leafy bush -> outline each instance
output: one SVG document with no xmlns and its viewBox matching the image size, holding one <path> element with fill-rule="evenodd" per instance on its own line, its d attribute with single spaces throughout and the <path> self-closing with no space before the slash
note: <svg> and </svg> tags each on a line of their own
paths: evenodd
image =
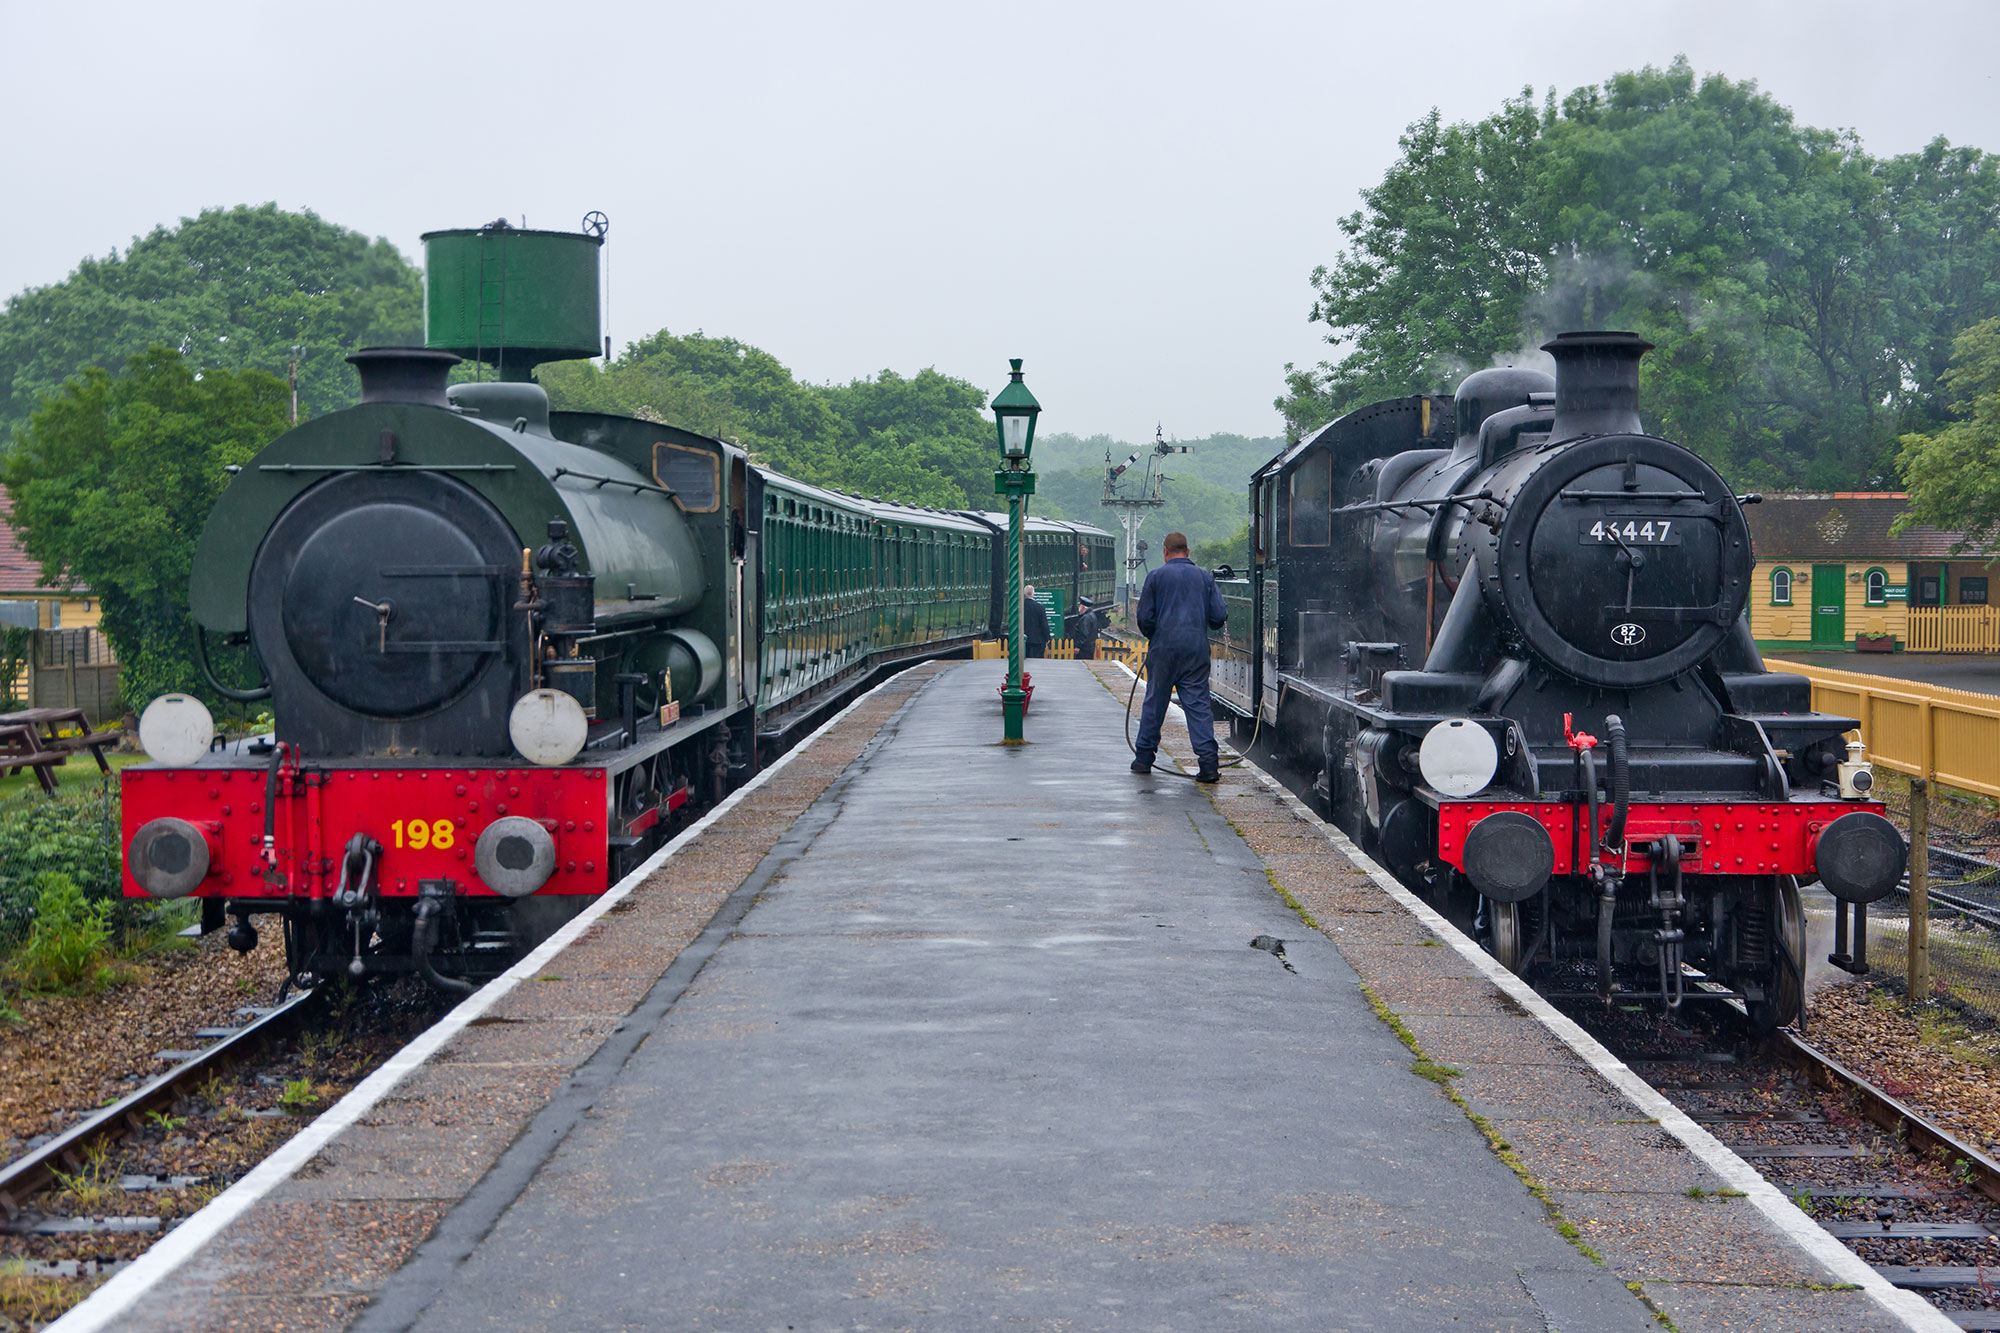
<svg viewBox="0 0 2000 1333">
<path fill-rule="evenodd" d="M 25 986 L 35 990 L 67 990 L 98 982 L 108 970 L 111 903 L 88 901 L 83 892 L 66 874 L 46 871 L 37 878 L 38 891 L 29 936 L 14 958 L 14 970 Z"/>
<path fill-rule="evenodd" d="M 114 786 L 108 793 L 78 787 L 51 799 L 33 791 L 0 803 L 0 948 L 26 937 L 41 890 L 39 877 L 52 872 L 64 876 L 78 888 L 86 900 L 116 905 L 121 902 L 122 867 L 118 797 Z"/>
</svg>

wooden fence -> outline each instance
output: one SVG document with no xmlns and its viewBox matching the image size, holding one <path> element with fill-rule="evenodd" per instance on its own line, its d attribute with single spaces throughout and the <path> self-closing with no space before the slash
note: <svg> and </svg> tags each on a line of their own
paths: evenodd
<svg viewBox="0 0 2000 1333">
<path fill-rule="evenodd" d="M 1101 638 L 1096 643 L 1095 660 L 1123 662 L 1137 671 L 1144 667 L 1145 643 Z M 975 641 L 973 655 L 975 659 L 1005 659 L 1007 655 L 1007 641 L 1003 639 Z M 1076 655 L 1076 642 L 1069 640 L 1051 640 L 1047 646 L 1043 658 L 1054 660 L 1074 660 Z"/>
<path fill-rule="evenodd" d="M 0 711 L 18 707 L 80 707 L 94 726 L 117 720 L 123 710 L 119 689 L 119 668 L 107 640 L 95 629 L 71 630 L 34 630 L 25 666 L 14 678 L 7 698 L 0 700 Z"/>
<path fill-rule="evenodd" d="M 2000 606 L 1952 606 L 1948 607 L 1913 607 L 1908 610 L 1905 645 L 1908 651 L 1955 653 L 2000 653 Z"/>
<path fill-rule="evenodd" d="M 1880 767 L 1990 797 L 2000 797 L 2000 696 L 1797 664 L 1773 658 L 1766 661 L 1771 670 L 1796 673 L 1812 680 L 1813 706 L 1821 712 L 1856 717 L 1871 761 Z"/>
</svg>

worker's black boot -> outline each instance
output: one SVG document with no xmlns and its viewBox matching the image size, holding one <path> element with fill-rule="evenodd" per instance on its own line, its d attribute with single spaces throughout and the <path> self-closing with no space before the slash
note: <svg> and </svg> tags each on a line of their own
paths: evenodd
<svg viewBox="0 0 2000 1333">
<path fill-rule="evenodd" d="M 1213 784 L 1219 782 L 1219 770 L 1217 756 L 1204 756 L 1199 759 L 1199 766 L 1195 779 L 1198 783 Z"/>
<path fill-rule="evenodd" d="M 1130 766 L 1130 771 L 1136 774 L 1149 774 L 1153 766 L 1153 758 L 1149 755 L 1136 755 Z"/>
</svg>

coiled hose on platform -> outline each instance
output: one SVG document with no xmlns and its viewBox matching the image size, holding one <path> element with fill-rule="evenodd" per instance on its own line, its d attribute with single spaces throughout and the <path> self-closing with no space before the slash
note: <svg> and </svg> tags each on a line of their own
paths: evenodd
<svg viewBox="0 0 2000 1333">
<path fill-rule="evenodd" d="M 1136 697 L 1137 686 L 1142 678 L 1134 671 L 1132 684 L 1129 691 L 1125 719 L 1125 738 L 1129 749 L 1136 758 L 1137 752 L 1131 730 L 1132 707 Z M 1254 720 L 1252 737 L 1244 752 L 1227 761 L 1218 761 L 1218 769 L 1238 767 L 1244 763 L 1247 751 L 1254 746 L 1261 729 L 1261 709 Z M 1195 775 L 1173 769 L 1168 771 L 1170 775 L 1193 781 Z"/>
</svg>

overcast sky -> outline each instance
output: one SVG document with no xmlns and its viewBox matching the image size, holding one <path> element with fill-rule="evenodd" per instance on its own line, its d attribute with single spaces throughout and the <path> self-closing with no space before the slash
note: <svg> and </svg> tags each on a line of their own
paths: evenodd
<svg viewBox="0 0 2000 1333">
<path fill-rule="evenodd" d="M 1524 84 L 1561 91 L 1685 52 L 1700 71 L 1756 80 L 1808 124 L 1853 128 L 1878 155 L 1916 149 L 1935 135 L 2000 150 L 2000 84 L 1993 73 L 2000 5 L 1984 0 L 1883 3 L 1319 3 L 727 3 L 226 5 L 0 0 L 1 294 L 62 279 L 79 260 L 206 207 L 274 201 L 389 240 L 418 260 L 420 232 L 509 218 L 569 230 L 592 208 L 611 218 L 609 329 L 618 345 L 661 328 L 731 335 L 770 350 L 804 379 L 833 380 L 930 365 L 996 390 L 1015 354 L 1044 405 L 1044 429 L 1119 434 L 1275 433 L 1283 364 L 1320 361 L 1327 351 L 1307 319 L 1310 271 L 1338 250 L 1336 222 L 1394 158 L 1402 128 L 1438 104 L 1448 119 L 1479 119 Z"/>
</svg>

